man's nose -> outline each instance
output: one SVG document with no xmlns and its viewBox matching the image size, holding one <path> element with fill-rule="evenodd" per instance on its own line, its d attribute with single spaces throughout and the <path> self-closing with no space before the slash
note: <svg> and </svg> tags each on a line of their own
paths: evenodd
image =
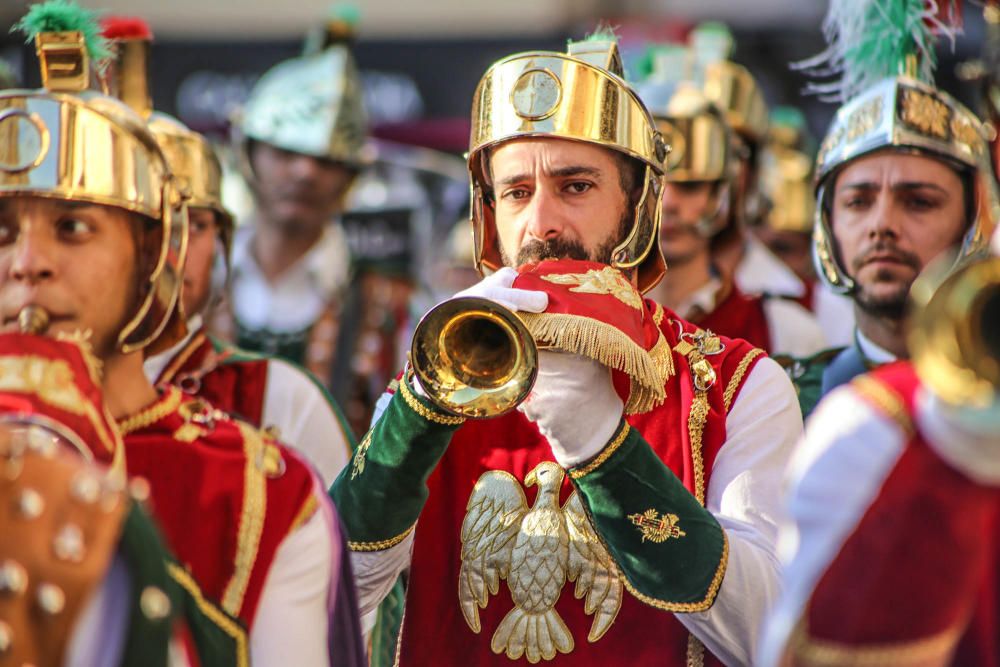
<svg viewBox="0 0 1000 667">
<path fill-rule="evenodd" d="M 526 226 L 526 236 L 543 241 L 558 237 L 562 234 L 565 228 L 565 220 L 560 213 L 558 196 L 541 187 L 533 193 L 531 201 L 526 211 L 528 218 Z"/>
<path fill-rule="evenodd" d="M 868 235 L 873 238 L 889 237 L 894 238 L 899 236 L 902 216 L 902 212 L 889 193 L 883 193 L 879 196 L 869 221 Z"/>
<path fill-rule="evenodd" d="M 23 230 L 19 235 L 12 249 L 13 255 L 9 272 L 11 278 L 21 282 L 35 283 L 52 278 L 55 274 L 55 267 L 52 244 L 43 239 L 40 235 Z"/>
<path fill-rule="evenodd" d="M 291 172 L 294 177 L 300 180 L 312 180 L 316 178 L 321 168 L 320 162 L 314 157 L 302 154 L 296 154 L 291 160 Z"/>
</svg>

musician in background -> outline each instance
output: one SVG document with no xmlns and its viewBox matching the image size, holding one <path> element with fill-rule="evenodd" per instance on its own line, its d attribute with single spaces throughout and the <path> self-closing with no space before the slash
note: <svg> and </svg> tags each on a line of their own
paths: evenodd
<svg viewBox="0 0 1000 667">
<path fill-rule="evenodd" d="M 552 274 L 562 294 L 601 305 L 651 331 L 656 372 L 663 374 L 650 409 L 624 418 L 636 387 L 587 355 L 541 350 L 537 383 L 519 409 L 491 419 L 469 420 L 441 410 L 408 368 L 382 400 L 378 419 L 331 490 L 348 530 L 363 613 L 375 607 L 404 567 L 410 570 L 398 664 L 508 664 L 521 658 L 556 665 L 748 663 L 754 651 L 763 613 L 776 596 L 775 519 L 780 472 L 801 429 L 798 407 L 787 377 L 763 353 L 743 341 L 713 336 L 639 295 L 657 283 L 665 267 L 658 248 L 660 186 L 666 149 L 649 113 L 621 77 L 621 63 L 613 36 L 603 35 L 569 45 L 568 53 L 542 52 L 515 55 L 498 61 L 484 76 L 474 98 L 470 166 L 474 176 L 473 209 L 477 265 L 489 276 L 462 294 L 483 296 L 540 321 L 551 312 L 550 291 L 515 286 L 528 275 L 514 266 L 593 266 L 586 274 Z M 602 319 L 597 338 L 620 339 L 621 331 Z M 602 122 L 574 123 L 597 114 Z M 612 350 L 597 343 L 598 355 Z"/>
</svg>

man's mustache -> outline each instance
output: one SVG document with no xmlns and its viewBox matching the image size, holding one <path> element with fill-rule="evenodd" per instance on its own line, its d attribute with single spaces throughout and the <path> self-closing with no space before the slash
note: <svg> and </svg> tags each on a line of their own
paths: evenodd
<svg viewBox="0 0 1000 667">
<path fill-rule="evenodd" d="M 914 254 L 898 248 L 891 244 L 883 242 L 879 242 L 874 245 L 855 258 L 852 263 L 852 269 L 856 272 L 864 266 L 874 260 L 891 260 L 909 266 L 918 272 L 921 268 L 921 263 L 919 258 Z"/>
<path fill-rule="evenodd" d="M 549 259 L 565 259 L 586 260 L 590 259 L 589 254 L 579 241 L 557 237 L 544 241 L 534 239 L 522 246 L 517 255 L 517 266 Z"/>
</svg>

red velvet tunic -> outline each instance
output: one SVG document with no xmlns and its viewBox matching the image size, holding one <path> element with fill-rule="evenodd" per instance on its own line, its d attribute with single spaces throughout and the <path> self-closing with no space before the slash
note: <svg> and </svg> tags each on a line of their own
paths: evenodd
<svg viewBox="0 0 1000 667">
<path fill-rule="evenodd" d="M 1000 595 L 997 545 L 1000 490 L 978 485 L 947 464 L 928 446 L 916 425 L 914 405 L 921 384 L 911 364 L 897 363 L 875 370 L 855 384 L 866 401 L 898 423 L 909 438 L 904 451 L 855 528 L 817 584 L 809 603 L 805 620 L 809 642 L 832 643 L 859 657 L 874 645 L 897 644 L 897 648 L 925 656 L 961 638 L 952 665 L 1000 666 Z"/>
<path fill-rule="evenodd" d="M 175 355 L 156 380 L 156 386 L 162 388 L 169 384 L 177 385 L 186 393 L 202 397 L 214 406 L 230 414 L 258 426 L 262 425 L 264 405 L 268 375 L 268 359 L 263 357 L 252 357 L 242 352 L 237 353 L 230 349 L 217 350 L 205 331 L 201 330 L 191 337 L 187 345 Z M 234 357 L 239 354 L 238 363 Z"/>
<path fill-rule="evenodd" d="M 693 318 L 692 322 L 719 335 L 734 338 L 741 338 L 771 354 L 772 343 L 769 326 L 764 308 L 764 296 L 749 296 L 743 293 L 734 285 L 729 284 L 721 291 L 713 311 L 699 318 Z"/>
<path fill-rule="evenodd" d="M 153 406 L 119 424 L 124 437 L 128 475 L 144 477 L 150 484 L 150 509 L 178 560 L 191 571 L 205 595 L 241 619 L 250 630 L 269 567 L 282 540 L 315 511 L 314 478 L 308 467 L 295 454 L 244 423 L 239 423 L 170 387 Z"/>
<path fill-rule="evenodd" d="M 501 579 L 498 592 L 480 612 L 481 630 L 477 635 L 464 619 L 458 598 L 462 524 L 473 487 L 483 474 L 494 469 L 510 472 L 522 485 L 530 508 L 535 499 L 538 487 L 523 487 L 525 476 L 540 462 L 553 460 L 550 447 L 531 422 L 516 410 L 500 418 L 466 422 L 455 434 L 442 460 L 429 479 L 430 496 L 420 516 L 415 536 L 400 651 L 400 665 L 506 665 L 527 663 L 523 658 L 516 663 L 491 651 L 491 637 L 513 605 L 507 582 Z M 702 503 L 716 455 L 726 439 L 726 415 L 745 378 L 762 353 L 743 341 L 723 339 L 725 350 L 707 357 L 719 377 L 707 392 L 708 411 L 703 421 L 690 413 L 695 391 L 686 359 L 676 352 L 672 355 L 677 372 L 666 383 L 666 403 L 650 412 L 629 418 L 672 471 Z M 690 635 L 672 614 L 643 604 L 623 588 L 621 609 L 605 635 L 593 642 L 587 641 L 593 619 L 584 612 L 584 601 L 573 596 L 574 583 L 565 582 L 555 608 L 573 637 L 574 649 L 542 664 L 555 666 L 608 665 L 686 665 Z M 678 342 L 678 323 L 688 333 L 698 329 L 648 300 L 646 305 L 672 347 Z M 567 478 L 561 490 L 560 505 L 564 504 L 574 489 Z M 706 655 L 706 664 L 718 664 L 712 656 Z"/>
</svg>

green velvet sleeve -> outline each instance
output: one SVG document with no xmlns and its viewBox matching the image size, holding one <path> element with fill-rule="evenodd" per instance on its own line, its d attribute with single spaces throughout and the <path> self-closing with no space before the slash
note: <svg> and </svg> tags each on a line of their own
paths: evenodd
<svg viewBox="0 0 1000 667">
<path fill-rule="evenodd" d="M 330 493 L 349 537 L 349 547 L 355 551 L 374 551 L 388 548 L 400 542 L 412 529 L 425 503 L 428 493 L 426 481 L 445 451 L 455 430 L 463 423 L 464 419 L 444 414 L 413 392 L 407 381 L 403 379 L 382 416 L 361 441 L 349 466 L 345 467 L 332 486 Z"/>
<path fill-rule="evenodd" d="M 639 433 L 623 421 L 616 435 L 605 449 L 591 461 L 570 470 L 569 475 L 581 495 L 594 527 L 623 575 L 629 591 L 645 603 L 671 612 L 697 612 L 711 607 L 722 581 L 727 564 L 728 546 L 724 531 L 713 515 L 705 509 L 655 453 Z"/>
</svg>

